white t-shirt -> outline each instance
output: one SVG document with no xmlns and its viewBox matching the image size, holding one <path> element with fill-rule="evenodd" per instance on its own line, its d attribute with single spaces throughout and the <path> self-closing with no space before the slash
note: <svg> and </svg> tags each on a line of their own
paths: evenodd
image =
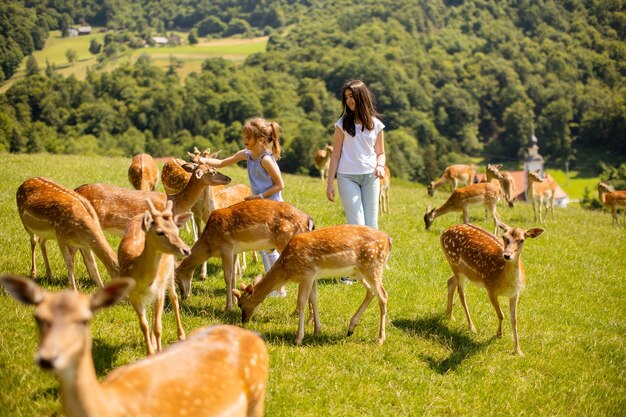
<svg viewBox="0 0 626 417">
<path fill-rule="evenodd" d="M 355 124 L 355 136 L 352 136 L 342 128 L 343 118 L 340 118 L 335 125 L 339 127 L 344 133 L 344 138 L 337 172 L 341 174 L 348 174 L 359 175 L 372 173 L 375 169 L 377 161 L 375 147 L 376 141 L 379 133 L 385 126 L 379 119 L 374 117 L 373 119 L 374 125 L 374 130 L 372 131 L 365 129 L 361 131 L 363 125 Z"/>
</svg>

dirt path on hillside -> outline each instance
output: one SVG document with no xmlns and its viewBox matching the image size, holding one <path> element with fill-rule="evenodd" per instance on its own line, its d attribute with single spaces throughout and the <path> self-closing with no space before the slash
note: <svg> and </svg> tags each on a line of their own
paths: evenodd
<svg viewBox="0 0 626 417">
<path fill-rule="evenodd" d="M 232 39 L 234 38 L 222 39 L 214 39 L 200 42 L 196 45 L 203 46 L 215 46 L 234 45 L 238 45 L 254 43 L 264 42 L 268 40 L 270 36 L 261 36 L 263 37 L 252 38 Z"/>
</svg>

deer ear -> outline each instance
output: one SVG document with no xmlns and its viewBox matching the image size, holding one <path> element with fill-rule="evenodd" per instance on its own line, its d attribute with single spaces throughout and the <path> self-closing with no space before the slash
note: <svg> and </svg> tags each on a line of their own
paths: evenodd
<svg viewBox="0 0 626 417">
<path fill-rule="evenodd" d="M 525 233 L 526 237 L 535 238 L 541 235 L 544 231 L 544 229 L 540 228 L 534 228 L 527 230 Z"/>
<path fill-rule="evenodd" d="M 233 289 L 232 292 L 233 295 L 237 300 L 240 299 L 242 294 L 240 290 L 236 289 Z"/>
<path fill-rule="evenodd" d="M 153 220 L 152 214 L 148 211 L 145 211 L 143 216 L 142 227 L 145 233 L 146 232 L 149 230 L 149 229 Z"/>
<path fill-rule="evenodd" d="M 509 229 L 509 226 L 499 220 L 497 220 L 497 226 L 502 230 L 505 232 Z"/>
<path fill-rule="evenodd" d="M 174 219 L 175 224 L 180 228 L 181 227 L 189 220 L 192 218 L 193 214 L 191 212 L 187 212 L 175 216 Z"/>
<path fill-rule="evenodd" d="M 254 289 L 253 285 L 248 285 L 243 292 L 249 296 L 253 295 L 254 293 Z"/>
<path fill-rule="evenodd" d="M 130 278 L 116 278 L 111 281 L 101 289 L 96 292 L 92 297 L 91 302 L 91 309 L 93 313 L 100 309 L 114 305 L 127 295 L 135 286 L 135 281 Z"/>
<path fill-rule="evenodd" d="M 45 290 L 44 290 L 32 281 L 27 279 L 8 275 L 0 276 L 0 283 L 13 298 L 22 303 L 28 305 L 37 305 L 44 299 Z"/>
</svg>

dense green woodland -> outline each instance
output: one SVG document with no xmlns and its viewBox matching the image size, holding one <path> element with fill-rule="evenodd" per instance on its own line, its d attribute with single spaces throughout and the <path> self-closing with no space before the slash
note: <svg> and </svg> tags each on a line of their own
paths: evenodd
<svg viewBox="0 0 626 417">
<path fill-rule="evenodd" d="M 389 165 L 393 175 L 424 182 L 438 175 L 443 165 L 473 157 L 513 164 L 523 155 L 532 125 L 549 165 L 572 161 L 571 168 L 590 157 L 614 163 L 626 160 L 626 5 L 620 0 L 475 0 L 442 0 L 290 1 L 129 0 L 81 1 L 35 0 L 0 4 L 0 78 L 10 78 L 23 58 L 43 46 L 49 29 L 66 30 L 70 24 L 86 23 L 147 36 L 178 28 L 209 37 L 270 35 L 267 52 L 249 56 L 243 65 L 218 58 L 205 61 L 201 72 L 188 76 L 182 84 L 173 69 L 161 71 L 146 57 L 108 73 L 91 72 L 83 82 L 32 66 L 27 78 L 14 84 L 0 99 L 0 151 L 130 155 L 144 150 L 156 156 L 182 155 L 193 146 L 231 151 L 241 146 L 241 124 L 249 117 L 259 115 L 278 121 L 284 129 L 283 138 L 286 153 L 280 167 L 287 172 L 314 173 L 311 158 L 314 150 L 331 141 L 333 125 L 340 114 L 339 90 L 346 79 L 361 78 L 372 88 L 385 123 Z"/>
</svg>

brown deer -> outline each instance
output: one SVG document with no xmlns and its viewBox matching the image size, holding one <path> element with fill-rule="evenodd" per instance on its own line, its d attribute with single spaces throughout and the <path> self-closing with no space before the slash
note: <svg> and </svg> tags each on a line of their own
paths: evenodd
<svg viewBox="0 0 626 417">
<path fill-rule="evenodd" d="M 503 171 L 498 171 L 502 168 L 502 164 L 493 165 L 488 163 L 486 170 L 486 180 L 491 181 L 497 179 L 503 194 L 504 198 L 510 208 L 514 207 L 514 193 L 516 188 L 514 179 L 509 172 Z"/>
<path fill-rule="evenodd" d="M 190 296 L 194 269 L 210 257 L 220 257 L 222 261 L 227 292 L 226 311 L 232 311 L 232 290 L 234 286 L 234 269 L 235 255 L 243 251 L 276 249 L 281 252 L 294 235 L 313 230 L 314 224 L 312 218 L 288 203 L 262 199 L 254 199 L 245 201 L 226 208 L 213 211 L 198 241 L 193 245 L 190 255 L 184 259 L 176 269 L 176 281 L 183 297 Z"/>
<path fill-rule="evenodd" d="M 39 367 L 56 375 L 60 386 L 59 390 L 64 414 L 69 417 L 203 416 L 237 416 L 262 417 L 269 367 L 268 353 L 264 342 L 257 334 L 235 326 L 224 325 L 203 327 L 192 333 L 188 339 L 172 345 L 160 353 L 137 362 L 114 369 L 101 382 L 96 374 L 92 354 L 92 341 L 89 324 L 96 312 L 119 302 L 132 288 L 134 280 L 123 278 L 115 279 L 91 296 L 71 291 L 48 292 L 31 281 L 9 276 L 1 276 L 0 282 L 14 298 L 25 304 L 35 306 L 35 316 L 39 330 L 40 340 L 35 360 Z"/>
<path fill-rule="evenodd" d="M 528 171 L 527 197 L 531 200 L 535 217 L 535 221 L 539 220 L 540 224 L 545 222 L 542 216 L 542 207 L 545 207 L 545 216 L 547 219 L 548 208 L 549 206 L 551 212 L 552 220 L 554 220 L 554 202 L 557 186 L 556 182 L 549 177 L 543 178 L 539 171 Z"/>
<path fill-rule="evenodd" d="M 254 285 L 244 286 L 233 292 L 242 311 L 242 322 L 247 324 L 267 295 L 290 280 L 299 283 L 297 307 L 299 323 L 295 344 L 300 344 L 304 336 L 305 310 L 308 300 L 311 304 L 314 321 L 314 335 L 319 336 L 321 329 L 317 301 L 317 279 L 328 277 L 345 275 L 354 276 L 366 286 L 366 296 L 360 307 L 351 319 L 348 330 L 348 336 L 352 335 L 363 313 L 374 298 L 379 297 L 380 320 L 378 344 L 382 344 L 386 338 L 385 325 L 386 317 L 387 293 L 383 286 L 382 277 L 391 249 L 391 239 L 386 233 L 370 227 L 355 225 L 341 225 L 328 227 L 294 236 L 282 252 L 280 257 L 266 274 L 255 281 Z"/>
<path fill-rule="evenodd" d="M 459 164 L 455 164 L 445 168 L 443 175 L 436 181 L 430 183 L 427 188 L 429 196 L 433 197 L 436 189 L 445 184 L 449 183 L 451 188 L 451 192 L 457 189 L 457 188 L 460 183 L 468 185 L 473 183 L 476 172 L 473 165 Z"/>
<path fill-rule="evenodd" d="M 497 223 L 499 216 L 496 210 L 496 205 L 499 200 L 501 192 L 498 184 L 491 182 L 473 184 L 456 189 L 442 206 L 431 210 L 429 205 L 424 216 L 425 228 L 428 230 L 436 218 L 447 213 L 454 211 L 463 211 L 463 223 L 469 223 L 469 206 L 483 204 L 492 216 L 496 224 L 495 228 L 497 229 Z"/>
<path fill-rule="evenodd" d="M 128 178 L 130 183 L 135 189 L 145 191 L 154 191 L 155 186 L 159 175 L 158 168 L 153 158 L 147 154 L 138 154 L 133 157 L 128 172 Z"/>
<path fill-rule="evenodd" d="M 75 191 L 90 201 L 96 212 L 103 229 L 117 235 L 123 236 L 129 223 L 132 218 L 148 209 L 146 201 L 150 200 L 157 209 L 163 210 L 167 201 L 172 201 L 174 214 L 189 212 L 201 195 L 205 187 L 212 185 L 228 184 L 232 180 L 206 164 L 186 164 L 191 173 L 189 180 L 180 192 L 170 195 L 158 192 L 150 192 L 127 189 L 106 184 L 88 184 L 80 186 Z"/>
<path fill-rule="evenodd" d="M 103 286 L 94 257 L 94 253 L 103 263 L 112 279 L 118 277 L 119 271 L 117 256 L 106 239 L 99 223 L 97 215 L 89 201 L 79 194 L 56 183 L 49 179 L 41 177 L 27 179 L 21 184 L 16 193 L 17 208 L 21 220 L 25 229 L 31 237 L 31 278 L 36 275 L 35 251 L 37 242 L 40 244 L 46 268 L 46 275 L 51 278 L 51 273 L 45 245 L 46 240 L 56 239 L 68 270 L 68 277 L 70 285 L 76 291 L 76 285 L 74 273 L 74 256 L 77 249 L 81 251 L 88 272 L 92 279 L 101 287 Z"/>
<path fill-rule="evenodd" d="M 521 252 L 526 238 L 535 238 L 541 235 L 544 230 L 540 228 L 526 230 L 519 228 L 510 227 L 498 221 L 498 225 L 504 232 L 501 241 L 493 235 L 481 228 L 468 224 L 455 225 L 442 234 L 440 240 L 443 251 L 453 273 L 448 282 L 447 316 L 451 318 L 454 292 L 457 291 L 467 319 L 470 332 L 477 333 L 466 304 L 465 291 L 466 279 L 486 289 L 490 300 L 496 312 L 499 322 L 496 335 L 501 338 L 503 315 L 498 299 L 499 295 L 509 297 L 510 317 L 514 343 L 513 354 L 523 355 L 519 345 L 517 326 L 517 306 L 520 292 L 525 282 L 524 266 L 521 260 Z"/>
<path fill-rule="evenodd" d="M 328 171 L 329 165 L 333 150 L 333 146 L 326 144 L 323 149 L 317 150 L 314 159 L 314 163 L 316 167 L 320 173 L 320 176 L 323 182 L 325 179 L 326 174 Z"/>
<path fill-rule="evenodd" d="M 380 214 L 387 213 L 389 212 L 389 197 L 390 183 L 391 175 L 388 167 L 386 165 L 384 166 L 385 176 L 380 179 L 379 207 Z"/>
<path fill-rule="evenodd" d="M 164 164 L 161 171 L 161 178 L 162 184 L 167 194 L 175 194 L 181 191 L 189 181 L 191 174 L 188 170 L 183 168 L 188 162 L 178 158 L 173 158 Z"/>
<path fill-rule="evenodd" d="M 623 210 L 624 219 L 624 223 L 626 226 L 626 190 L 616 191 L 606 183 L 600 182 L 598 185 L 598 189 L 599 199 L 607 209 L 611 210 L 612 216 L 612 225 L 616 225 L 619 226 L 618 213 L 617 214 L 618 209 Z"/>
<path fill-rule="evenodd" d="M 121 241 L 118 250 L 118 255 L 121 276 L 132 278 L 136 283 L 129 295 L 129 299 L 138 316 L 141 328 L 149 355 L 161 350 L 162 317 L 166 290 L 168 289 L 175 316 L 178 330 L 178 339 L 185 339 L 185 333 L 181 323 L 178 299 L 173 280 L 174 256 L 187 256 L 191 250 L 179 236 L 179 225 L 183 224 L 191 217 L 191 213 L 174 215 L 172 209 L 172 202 L 168 201 L 165 210 L 161 211 L 155 209 L 150 200 L 147 200 L 148 210 L 143 214 L 138 215 L 133 218 L 128 226 L 125 236 Z M 152 329 L 151 335 L 146 315 L 146 308 L 153 304 Z"/>
</svg>

